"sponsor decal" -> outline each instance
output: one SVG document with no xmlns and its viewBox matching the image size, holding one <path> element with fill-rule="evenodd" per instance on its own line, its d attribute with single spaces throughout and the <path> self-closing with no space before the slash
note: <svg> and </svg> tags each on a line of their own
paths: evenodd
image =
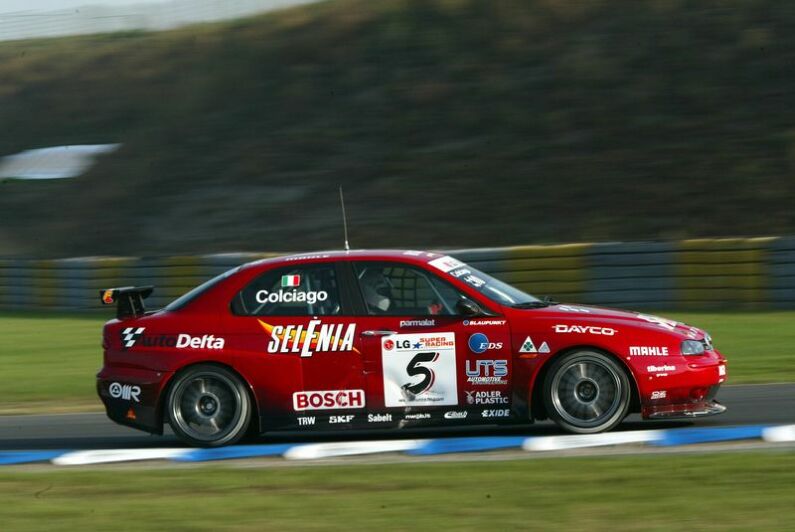
<svg viewBox="0 0 795 532">
<path fill-rule="evenodd" d="M 567 305 L 559 305 L 556 309 L 566 312 L 583 313 L 590 314 L 591 312 L 590 310 L 585 308 Z"/>
<path fill-rule="evenodd" d="M 550 349 L 546 341 L 545 341 L 538 347 L 538 352 L 542 354 L 546 354 L 550 353 Z"/>
<path fill-rule="evenodd" d="M 367 419 L 368 423 L 377 423 L 392 422 L 392 414 L 386 413 L 388 414 L 368 414 Z"/>
<path fill-rule="evenodd" d="M 167 347 L 181 349 L 187 348 L 196 349 L 224 349 L 226 339 L 212 335 L 204 335 L 194 337 L 188 334 L 170 335 L 159 335 L 151 336 L 145 334 L 145 327 L 140 327 L 136 328 L 131 327 L 121 330 L 122 346 L 123 351 L 129 349 L 137 345 L 148 347 Z"/>
<path fill-rule="evenodd" d="M 538 352 L 535 346 L 533 341 L 530 336 L 527 336 L 520 348 L 519 353 L 536 353 Z"/>
<path fill-rule="evenodd" d="M 672 331 L 676 329 L 678 322 L 656 316 L 640 314 L 638 314 L 637 317 L 646 321 L 657 325 L 667 330 Z"/>
<path fill-rule="evenodd" d="M 486 281 L 472 273 L 472 271 L 465 267 L 463 267 L 447 272 L 451 276 L 461 280 L 466 283 L 478 289 L 485 285 Z"/>
<path fill-rule="evenodd" d="M 651 394 L 651 400 L 655 400 L 664 399 L 667 397 L 667 391 L 663 390 L 661 391 L 653 391 Z"/>
<path fill-rule="evenodd" d="M 300 286 L 301 282 L 301 275 L 283 275 L 281 279 L 281 287 L 296 287 Z"/>
<path fill-rule="evenodd" d="M 506 417 L 510 416 L 510 409 L 491 409 L 489 410 L 483 410 L 480 415 L 485 418 Z"/>
<path fill-rule="evenodd" d="M 444 417 L 446 419 L 464 419 L 467 417 L 468 413 L 467 411 L 447 411 L 449 412 L 445 412 Z"/>
<path fill-rule="evenodd" d="M 133 347 L 136 343 L 139 338 L 144 334 L 145 327 L 140 327 L 136 328 L 132 327 L 127 327 L 121 331 L 122 349 L 129 349 Z"/>
<path fill-rule="evenodd" d="M 114 303 L 113 291 L 112 289 L 108 289 L 103 292 L 102 299 L 103 304 L 108 305 L 110 305 Z"/>
<path fill-rule="evenodd" d="M 320 320 L 310 320 L 307 326 L 301 325 L 271 325 L 258 319 L 258 321 L 271 339 L 267 347 L 267 353 L 300 353 L 300 357 L 311 357 L 314 353 L 335 352 L 360 352 L 353 346 L 355 335 L 356 324 L 344 324 L 324 323 Z"/>
<path fill-rule="evenodd" d="M 217 338 L 212 335 L 204 335 L 200 337 L 193 337 L 187 334 L 179 334 L 176 343 L 176 348 L 211 349 L 223 349 L 226 341 L 222 338 Z"/>
<path fill-rule="evenodd" d="M 467 326 L 502 326 L 506 324 L 506 320 L 486 319 L 476 319 L 472 320 L 463 320 L 462 325 Z"/>
<path fill-rule="evenodd" d="M 136 385 L 123 384 L 116 382 L 114 382 L 109 385 L 109 393 L 112 398 L 125 400 L 128 401 L 140 402 L 139 397 L 142 389 Z"/>
<path fill-rule="evenodd" d="M 382 358 L 385 405 L 389 407 L 400 407 L 418 405 L 457 405 L 457 385 L 455 336 L 453 332 L 426 334 L 403 334 L 393 335 L 382 339 Z"/>
<path fill-rule="evenodd" d="M 653 373 L 675 371 L 676 367 L 672 365 L 662 365 L 658 366 L 650 365 L 646 367 L 647 372 Z"/>
<path fill-rule="evenodd" d="M 718 375 L 721 376 L 725 376 L 726 374 L 726 369 L 725 365 L 719 365 L 718 368 Z"/>
<path fill-rule="evenodd" d="M 346 424 L 351 422 L 355 417 L 355 415 L 332 415 L 329 419 L 329 424 Z"/>
<path fill-rule="evenodd" d="M 428 262 L 429 265 L 434 267 L 440 270 L 445 273 L 447 273 L 455 269 L 460 268 L 465 266 L 465 264 L 458 260 L 452 257 L 448 256 L 443 256 Z"/>
<path fill-rule="evenodd" d="M 478 360 L 474 361 L 466 360 L 466 368 L 467 382 L 474 385 L 502 385 L 507 384 L 506 378 L 508 374 L 508 360 Z"/>
<path fill-rule="evenodd" d="M 416 319 L 414 320 L 403 320 L 399 323 L 401 328 L 408 327 L 432 327 L 436 325 L 435 319 Z"/>
<path fill-rule="evenodd" d="M 295 392 L 293 395 L 293 407 L 295 411 L 313 410 L 363 408 L 365 407 L 365 394 L 363 390 L 334 390 L 332 391 L 309 391 Z"/>
<path fill-rule="evenodd" d="M 630 356 L 668 356 L 669 354 L 668 347 L 640 346 L 629 346 L 629 352 Z"/>
<path fill-rule="evenodd" d="M 256 302 L 262 304 L 291 303 L 306 303 L 311 305 L 328 300 L 328 293 L 325 291 L 316 291 L 282 290 L 280 289 L 278 292 L 270 292 L 266 290 L 260 290 L 256 292 L 255 297 Z M 300 277 L 298 276 L 284 276 L 287 277 Z"/>
<path fill-rule="evenodd" d="M 467 397 L 466 400 L 469 405 L 487 405 L 508 404 L 509 402 L 508 397 L 504 396 L 501 391 L 465 391 Z"/>
<path fill-rule="evenodd" d="M 490 342 L 487 336 L 482 333 L 475 333 L 469 337 L 468 345 L 471 351 L 477 354 L 482 354 L 489 350 L 501 350 L 504 344 L 500 342 Z"/>
<path fill-rule="evenodd" d="M 431 415 L 430 413 L 414 413 L 412 414 L 408 414 L 404 415 L 404 419 L 407 420 L 419 420 L 430 419 Z"/>
<path fill-rule="evenodd" d="M 309 416 L 305 417 L 297 417 L 297 421 L 299 426 L 311 426 L 315 425 L 316 417 L 312 416 Z"/>
<path fill-rule="evenodd" d="M 552 326 L 556 333 L 574 333 L 589 334 L 610 336 L 614 336 L 617 332 L 615 329 L 595 326 L 569 325 L 561 324 Z"/>
</svg>

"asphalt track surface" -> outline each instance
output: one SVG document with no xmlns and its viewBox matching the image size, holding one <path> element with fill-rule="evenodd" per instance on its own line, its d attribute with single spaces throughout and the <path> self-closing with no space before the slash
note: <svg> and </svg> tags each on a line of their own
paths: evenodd
<svg viewBox="0 0 795 532">
<path fill-rule="evenodd" d="M 114 424 L 100 413 L 71 414 L 0 417 L 0 450 L 62 449 L 67 450 L 171 447 L 185 447 L 167 428 L 165 436 L 156 436 Z M 724 414 L 691 421 L 641 421 L 638 415 L 630 416 L 617 430 L 640 430 L 747 425 L 772 425 L 795 424 L 795 383 L 779 384 L 724 386 L 716 398 L 729 408 Z M 331 441 L 411 438 L 428 438 L 497 435 L 541 436 L 563 434 L 553 423 L 545 422 L 539 424 L 504 429 L 478 428 L 417 429 L 410 431 L 342 432 L 331 434 L 284 433 L 262 437 L 245 443 L 300 443 Z"/>
</svg>

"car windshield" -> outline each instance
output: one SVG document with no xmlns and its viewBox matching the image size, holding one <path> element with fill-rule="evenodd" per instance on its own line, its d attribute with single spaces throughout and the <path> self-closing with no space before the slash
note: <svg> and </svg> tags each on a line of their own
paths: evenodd
<svg viewBox="0 0 795 532">
<path fill-rule="evenodd" d="M 489 299 L 503 305 L 510 306 L 538 306 L 545 305 L 545 302 L 456 259 L 448 256 L 430 261 L 429 264 L 450 276 L 458 279 L 475 289 Z"/>
<path fill-rule="evenodd" d="M 182 309 L 188 304 L 197 298 L 205 292 L 240 269 L 240 265 L 215 277 L 196 287 L 168 304 L 165 308 L 166 311 L 174 311 Z"/>
</svg>

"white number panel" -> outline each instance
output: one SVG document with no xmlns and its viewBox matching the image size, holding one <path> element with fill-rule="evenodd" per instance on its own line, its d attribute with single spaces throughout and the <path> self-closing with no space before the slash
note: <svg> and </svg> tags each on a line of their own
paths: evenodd
<svg viewBox="0 0 795 532">
<path fill-rule="evenodd" d="M 408 334 L 393 335 L 382 339 L 382 356 L 385 402 L 386 407 L 454 405 L 458 404 L 455 335 L 452 331 L 442 333 Z"/>
</svg>

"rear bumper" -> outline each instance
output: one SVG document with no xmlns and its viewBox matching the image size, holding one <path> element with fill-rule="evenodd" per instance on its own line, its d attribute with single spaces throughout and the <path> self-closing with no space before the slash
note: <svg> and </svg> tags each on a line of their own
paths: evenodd
<svg viewBox="0 0 795 532">
<path fill-rule="evenodd" d="M 107 416 L 113 421 L 120 424 L 155 434 L 163 434 L 163 420 L 161 404 L 162 391 L 173 373 L 129 368 L 104 367 L 97 375 L 97 392 L 105 407 Z"/>
</svg>

